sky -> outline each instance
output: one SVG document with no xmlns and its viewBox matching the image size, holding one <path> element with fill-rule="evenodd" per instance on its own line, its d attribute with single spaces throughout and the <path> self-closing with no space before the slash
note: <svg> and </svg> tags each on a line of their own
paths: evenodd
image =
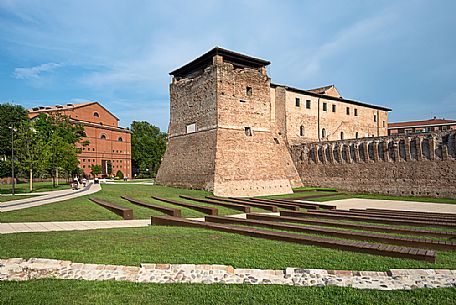
<svg viewBox="0 0 456 305">
<path fill-rule="evenodd" d="M 357 0 L 333 1 L 269 1 L 265 0 L 229 1 L 196 0 L 190 1 L 91 0 L 55 1 L 0 0 L 0 102 L 11 102 L 28 107 L 98 101 L 120 118 L 120 126 L 129 126 L 132 121 L 147 121 L 166 131 L 169 119 L 169 72 L 181 66 L 216 46 L 268 60 L 272 63 L 267 69 L 272 82 L 307 89 L 333 84 L 337 87 L 343 97 L 392 108 L 389 122 L 440 117 L 456 120 L 456 1 L 430 1 L 411 0 L 407 1 Z"/>
</svg>

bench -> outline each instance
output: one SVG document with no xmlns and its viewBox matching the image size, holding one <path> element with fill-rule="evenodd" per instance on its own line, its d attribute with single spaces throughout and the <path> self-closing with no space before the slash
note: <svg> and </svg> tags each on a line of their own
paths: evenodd
<svg viewBox="0 0 456 305">
<path fill-rule="evenodd" d="M 249 213 L 250 211 L 250 207 L 243 205 L 218 201 L 200 198 L 195 198 L 190 196 L 184 195 L 182 195 L 178 196 L 184 199 L 191 200 L 198 202 L 222 206 L 228 208 L 240 211 L 245 213 Z"/>
<path fill-rule="evenodd" d="M 120 216 L 125 220 L 132 220 L 133 218 L 133 210 L 129 208 L 122 207 L 100 199 L 94 198 L 90 198 L 91 201 L 111 211 Z"/>
<path fill-rule="evenodd" d="M 121 198 L 126 200 L 134 204 L 145 207 L 162 212 L 168 215 L 177 217 L 181 217 L 181 211 L 178 209 L 166 207 L 149 203 L 143 202 L 139 200 L 126 196 L 121 196 Z"/>
<path fill-rule="evenodd" d="M 203 206 L 191 204 L 189 203 L 181 202 L 165 198 L 163 198 L 155 196 L 151 196 L 153 199 L 164 202 L 184 207 L 198 211 L 206 214 L 213 215 L 218 215 L 218 209 L 210 207 Z"/>
<path fill-rule="evenodd" d="M 237 204 L 244 205 L 261 208 L 262 209 L 268 210 L 272 212 L 277 212 L 278 210 L 277 206 L 259 203 L 245 201 L 240 199 L 237 200 L 233 199 L 221 198 L 213 196 L 206 196 L 206 198 L 215 200 L 233 203 Z"/>
</svg>

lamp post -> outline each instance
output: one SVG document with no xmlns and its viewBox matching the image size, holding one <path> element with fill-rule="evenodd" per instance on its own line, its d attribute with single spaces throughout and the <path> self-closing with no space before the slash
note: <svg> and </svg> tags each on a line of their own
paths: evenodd
<svg viewBox="0 0 456 305">
<path fill-rule="evenodd" d="M 11 131 L 11 157 L 12 175 L 12 195 L 15 195 L 15 175 L 14 156 L 14 132 L 17 130 L 13 127 L 9 127 L 9 128 Z"/>
</svg>

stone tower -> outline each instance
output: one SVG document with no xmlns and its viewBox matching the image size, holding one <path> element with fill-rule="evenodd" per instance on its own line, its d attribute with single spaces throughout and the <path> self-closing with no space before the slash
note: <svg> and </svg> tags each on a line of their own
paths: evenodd
<svg viewBox="0 0 456 305">
<path fill-rule="evenodd" d="M 170 117 L 168 146 L 157 176 L 157 184 L 208 190 L 219 196 L 248 196 L 292 193 L 292 187 L 302 186 L 301 181 L 292 160 L 286 144 L 275 125 L 275 105 L 271 101 L 270 79 L 266 72 L 267 61 L 219 48 L 215 48 L 207 53 L 178 69 L 170 73 L 173 77 L 170 87 Z"/>
</svg>

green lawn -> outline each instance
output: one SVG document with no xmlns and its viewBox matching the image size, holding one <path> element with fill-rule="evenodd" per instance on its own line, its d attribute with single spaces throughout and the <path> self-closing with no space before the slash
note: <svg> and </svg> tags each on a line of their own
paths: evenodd
<svg viewBox="0 0 456 305">
<path fill-rule="evenodd" d="M 65 182 L 60 181 L 58 185 L 54 188 L 52 186 L 52 182 L 34 182 L 33 185 L 33 193 L 40 192 L 50 191 L 55 190 L 59 190 L 68 189 L 71 187 Z M 27 183 L 20 183 L 15 185 L 15 192 L 18 193 L 30 193 L 29 188 L 29 184 Z M 0 194 L 11 194 L 11 184 L 0 184 Z"/>
<path fill-rule="evenodd" d="M 0 304 L 108 304 L 112 305 L 119 304 L 243 304 L 334 304 L 342 305 L 347 304 L 400 304 L 404 305 L 413 304 L 443 305 L 455 303 L 456 295 L 456 288 L 438 289 L 420 289 L 408 291 L 389 291 L 359 290 L 351 288 L 331 287 L 303 287 L 279 285 L 232 285 L 174 284 L 152 284 L 106 281 L 95 282 L 71 280 L 34 280 L 23 282 L 0 282 L 1 299 Z"/>
<path fill-rule="evenodd" d="M 151 185 L 109 185 L 103 184 L 101 191 L 91 195 L 31 208 L 20 210 L 0 213 L 0 222 L 23 222 L 46 221 L 96 220 L 102 220 L 121 219 L 121 217 L 97 205 L 89 200 L 90 196 L 105 200 L 124 207 L 133 208 L 134 219 L 148 219 L 152 216 L 157 215 L 163 215 L 163 213 L 147 208 L 135 205 L 119 197 L 125 195 L 147 202 L 181 209 L 183 217 L 202 217 L 206 214 L 187 208 L 177 206 L 152 199 L 152 195 L 191 203 L 204 206 L 216 207 L 221 215 L 237 214 L 242 213 L 228 208 L 190 201 L 179 198 L 179 195 L 189 195 L 195 197 L 203 197 L 212 193 L 199 190 L 190 190 L 159 186 Z M 265 212 L 265 210 L 253 207 L 252 211 L 257 212 Z"/>
<path fill-rule="evenodd" d="M 267 268 L 279 269 L 290 267 L 333 269 L 372 270 L 386 271 L 391 268 L 443 268 L 456 269 L 456 251 L 438 251 L 436 264 L 420 261 L 385 257 L 283 242 L 194 228 L 153 226 L 141 228 L 129 228 L 66 232 L 22 233 L 0 235 L 0 258 L 21 257 L 26 258 L 37 257 L 63 259 L 78 262 L 129 265 L 137 266 L 141 263 L 178 263 L 221 264 L 232 265 L 238 268 Z"/>
<path fill-rule="evenodd" d="M 38 195 L 15 195 L 17 196 L 9 195 L 0 195 L 0 205 L 3 202 L 13 201 L 14 200 L 19 200 L 34 197 L 38 197 Z"/>
</svg>

